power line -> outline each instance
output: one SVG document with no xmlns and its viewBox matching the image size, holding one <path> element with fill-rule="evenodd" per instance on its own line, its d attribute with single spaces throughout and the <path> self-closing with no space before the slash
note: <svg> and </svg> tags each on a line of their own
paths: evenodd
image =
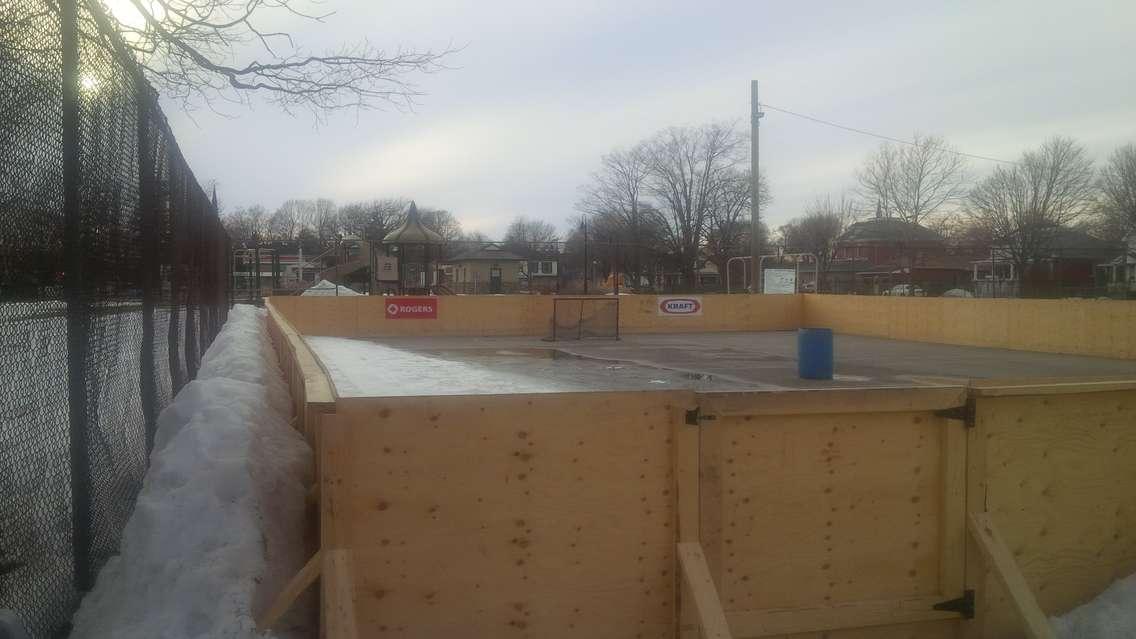
<svg viewBox="0 0 1136 639">
<path fill-rule="evenodd" d="M 762 107 L 824 125 L 848 131 L 897 143 L 913 146 L 918 146 L 915 142 L 897 138 L 865 130 L 843 125 L 771 105 L 761 102 Z M 972 154 L 950 149 L 943 149 L 948 152 L 957 155 L 977 159 L 1007 164 L 1017 164 L 1017 162 L 1000 159 L 987 156 Z"/>
</svg>

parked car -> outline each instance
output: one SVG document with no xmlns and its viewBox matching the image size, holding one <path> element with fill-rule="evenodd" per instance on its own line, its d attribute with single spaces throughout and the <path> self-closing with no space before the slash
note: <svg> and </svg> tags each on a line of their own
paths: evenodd
<svg viewBox="0 0 1136 639">
<path fill-rule="evenodd" d="M 974 294 L 968 290 L 959 288 L 956 288 L 945 291 L 942 295 L 942 297 L 967 298 L 973 298 Z"/>
<path fill-rule="evenodd" d="M 925 291 L 921 288 L 915 285 L 909 284 L 898 284 L 884 291 L 882 295 L 899 296 L 912 296 L 921 297 L 925 296 Z"/>
</svg>

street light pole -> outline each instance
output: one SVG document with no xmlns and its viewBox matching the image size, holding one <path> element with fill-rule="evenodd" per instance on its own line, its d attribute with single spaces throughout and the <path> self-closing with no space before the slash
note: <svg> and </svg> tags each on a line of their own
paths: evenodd
<svg viewBox="0 0 1136 639">
<path fill-rule="evenodd" d="M 760 110 L 758 80 L 751 80 L 751 179 L 750 189 L 751 203 L 751 293 L 760 293 L 760 284 L 758 280 L 760 273 L 760 257 L 762 246 L 759 193 L 759 120 L 764 115 Z"/>
</svg>

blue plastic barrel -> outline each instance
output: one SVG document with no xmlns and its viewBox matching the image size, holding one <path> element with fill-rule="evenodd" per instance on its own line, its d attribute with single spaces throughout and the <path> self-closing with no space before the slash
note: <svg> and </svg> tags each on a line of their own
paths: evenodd
<svg viewBox="0 0 1136 639">
<path fill-rule="evenodd" d="M 833 334 L 831 329 L 825 328 L 799 328 L 797 337 L 798 347 L 798 367 L 799 377 L 804 379 L 829 380 L 833 378 L 834 365 L 833 360 Z"/>
</svg>

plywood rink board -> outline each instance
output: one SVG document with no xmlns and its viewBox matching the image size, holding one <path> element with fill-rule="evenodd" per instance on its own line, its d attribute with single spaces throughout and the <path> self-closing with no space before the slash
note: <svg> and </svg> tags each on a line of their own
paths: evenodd
<svg viewBox="0 0 1136 639">
<path fill-rule="evenodd" d="M 941 587 L 944 420 L 929 411 L 878 413 L 727 416 L 702 426 L 702 539 L 726 613 L 762 610 L 809 608 L 859 602 L 936 597 Z M 788 635 L 782 636 L 847 638 L 954 637 L 958 621 L 945 620 Z"/>
<path fill-rule="evenodd" d="M 1136 390 L 1106 392 L 977 398 L 977 417 L 986 432 L 986 506 L 1046 614 L 1060 615 L 1100 594 L 1112 582 L 1136 571 Z M 985 637 L 1022 637 L 1021 625 L 997 576 L 989 572 L 979 584 L 979 614 L 984 617 Z"/>
<path fill-rule="evenodd" d="M 333 423 L 348 454 L 337 456 L 345 496 L 335 513 L 338 541 L 354 550 L 359 636 L 454 637 L 671 637 L 674 619 L 675 524 L 670 405 L 687 394 L 641 392 L 340 400 Z"/>
</svg>

